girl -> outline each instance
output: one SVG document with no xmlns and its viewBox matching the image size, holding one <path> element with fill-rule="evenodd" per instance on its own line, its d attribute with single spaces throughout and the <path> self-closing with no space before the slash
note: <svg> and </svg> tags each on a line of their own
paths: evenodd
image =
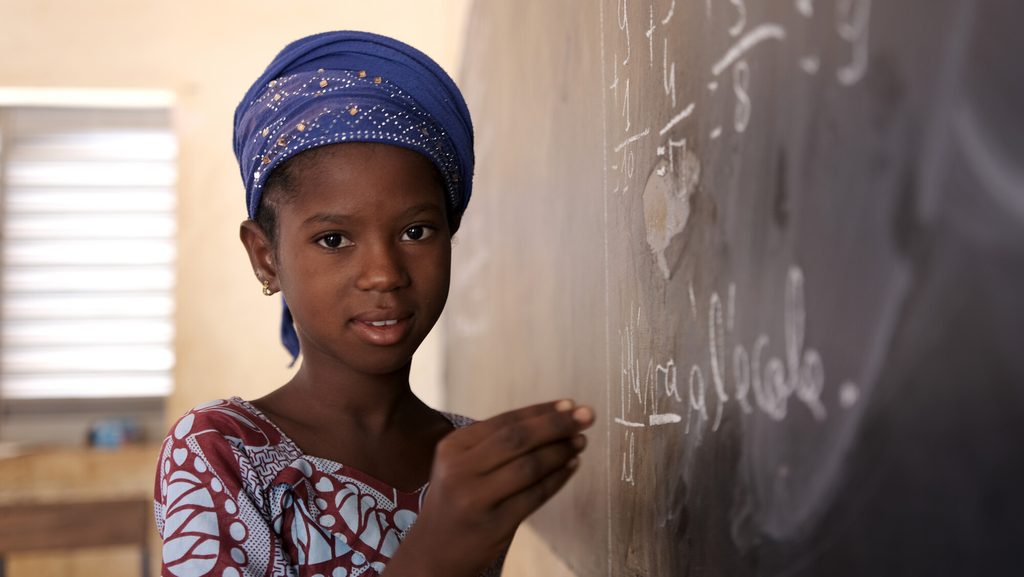
<svg viewBox="0 0 1024 577">
<path fill-rule="evenodd" d="M 295 359 L 302 351 L 302 363 L 292 379 L 260 400 L 222 399 L 195 408 L 175 423 L 162 448 L 155 489 L 155 514 L 163 542 L 163 574 L 177 576 L 445 576 L 499 575 L 502 557 L 518 524 L 559 489 L 576 468 L 594 412 L 567 399 L 520 409 L 478 423 L 428 408 L 411 392 L 408 379 L 412 354 L 440 316 L 449 288 L 451 241 L 470 197 L 473 170 L 472 125 L 463 98 L 451 79 L 426 55 L 393 39 L 360 32 L 332 32 L 304 38 L 287 46 L 254 84 L 236 109 L 234 145 L 246 191 L 249 220 L 241 224 L 240 236 L 265 296 L 280 292 L 283 299 L 282 340 Z"/>
</svg>

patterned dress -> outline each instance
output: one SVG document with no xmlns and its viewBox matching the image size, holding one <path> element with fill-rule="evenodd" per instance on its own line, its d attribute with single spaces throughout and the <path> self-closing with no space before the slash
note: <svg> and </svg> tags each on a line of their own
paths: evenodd
<svg viewBox="0 0 1024 577">
<path fill-rule="evenodd" d="M 374 577 L 383 569 L 416 519 L 427 489 L 426 485 L 411 493 L 402 492 L 360 471 L 326 459 L 306 455 L 253 405 L 235 397 L 206 403 L 191 410 L 176 423 L 162 446 L 155 487 L 155 512 L 157 528 L 163 539 L 161 575 L 179 577 Z M 473 422 L 466 417 L 445 414 L 456 428 Z M 482 576 L 496 577 L 500 574 L 502 559 L 498 559 Z"/>
</svg>

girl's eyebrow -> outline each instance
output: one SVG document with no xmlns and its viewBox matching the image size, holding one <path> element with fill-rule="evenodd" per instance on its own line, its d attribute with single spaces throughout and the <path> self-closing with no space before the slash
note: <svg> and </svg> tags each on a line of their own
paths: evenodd
<svg viewBox="0 0 1024 577">
<path fill-rule="evenodd" d="M 335 224 L 343 224 L 350 218 L 346 215 L 333 213 L 317 213 L 303 221 L 303 226 L 309 226 L 309 225 L 326 223 Z"/>
<path fill-rule="evenodd" d="M 331 224 L 343 224 L 352 218 L 350 215 L 335 213 L 318 213 L 311 216 L 303 221 L 303 226 L 307 226 L 326 223 Z M 440 214 L 444 212 L 442 208 L 439 204 L 431 202 L 426 202 L 420 204 L 414 205 L 401 212 L 397 217 L 403 219 L 412 217 L 419 214 L 432 212 Z"/>
<path fill-rule="evenodd" d="M 432 212 L 443 213 L 444 211 L 439 204 L 430 202 L 423 203 L 411 206 L 400 214 L 400 217 L 405 218 L 414 215 L 426 212 Z"/>
</svg>

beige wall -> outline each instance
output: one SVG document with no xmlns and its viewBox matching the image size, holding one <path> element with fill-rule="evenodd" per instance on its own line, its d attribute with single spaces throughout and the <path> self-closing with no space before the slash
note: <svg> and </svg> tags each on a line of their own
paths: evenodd
<svg viewBox="0 0 1024 577">
<path fill-rule="evenodd" d="M 413 0 L 370 2 L 339 0 L 273 2 L 228 0 L 201 1 L 99 0 L 84 2 L 33 0 L 0 0 L 0 87 L 89 87 L 165 89 L 177 95 L 176 122 L 180 143 L 180 180 L 176 390 L 168 402 L 168 418 L 174 418 L 191 406 L 208 399 L 236 394 L 246 397 L 260 396 L 288 378 L 287 356 L 276 340 L 279 301 L 262 297 L 237 238 L 237 225 L 245 214 L 242 188 L 231 149 L 231 121 L 234 107 L 251 82 L 285 43 L 306 34 L 329 29 L 363 29 L 397 37 L 426 51 L 454 76 L 459 62 L 465 15 L 470 0 Z M 427 385 L 424 396 L 437 400 L 438 366 L 418 360 L 413 381 Z M 423 357 L 439 358 L 437 339 L 426 344 Z"/>
</svg>

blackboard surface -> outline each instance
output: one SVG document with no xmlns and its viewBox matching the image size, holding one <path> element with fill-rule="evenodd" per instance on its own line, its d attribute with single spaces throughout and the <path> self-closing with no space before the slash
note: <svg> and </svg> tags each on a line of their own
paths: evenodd
<svg viewBox="0 0 1024 577">
<path fill-rule="evenodd" d="M 1024 67 L 1024 3 L 1002 0 L 626 0 L 533 2 L 478 2 L 471 19 L 462 82 L 478 129 L 475 197 L 459 234 L 448 314 L 448 375 L 452 407 L 480 417 L 535 401 L 570 395 L 596 406 L 601 417 L 580 473 L 567 490 L 531 520 L 555 551 L 580 575 L 646 576 L 1021 575 L 1024 546 Z"/>
</svg>

